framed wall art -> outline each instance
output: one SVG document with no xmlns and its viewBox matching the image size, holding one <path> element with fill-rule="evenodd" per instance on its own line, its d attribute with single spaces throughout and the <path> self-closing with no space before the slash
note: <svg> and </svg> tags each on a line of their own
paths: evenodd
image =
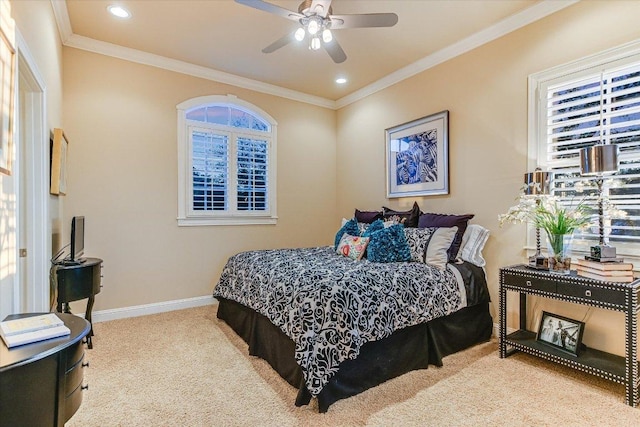
<svg viewBox="0 0 640 427">
<path fill-rule="evenodd" d="M 15 28 L 8 9 L 8 2 L 2 2 L 0 6 L 0 115 L 0 172 L 9 175 L 11 174 L 11 167 L 13 147 L 15 103 L 14 104 L 15 70 L 16 55 L 15 48 Z"/>
<path fill-rule="evenodd" d="M 569 353 L 577 357 L 579 351 L 584 330 L 584 323 L 579 321 L 543 311 L 537 335 L 537 340 L 551 346 Z"/>
<path fill-rule="evenodd" d="M 443 111 L 438 113 L 387 129 L 386 130 L 386 162 L 387 184 L 387 198 L 394 198 L 449 194 L 448 127 L 449 111 Z"/>
<path fill-rule="evenodd" d="M 68 142 L 62 129 L 56 128 L 53 131 L 53 136 L 51 140 L 51 172 L 50 193 L 56 195 L 65 195 L 67 192 L 67 162 Z"/>
</svg>

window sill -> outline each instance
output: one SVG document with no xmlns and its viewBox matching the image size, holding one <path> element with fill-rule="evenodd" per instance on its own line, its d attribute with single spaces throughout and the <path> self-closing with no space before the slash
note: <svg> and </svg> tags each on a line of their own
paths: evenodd
<svg viewBox="0 0 640 427">
<path fill-rule="evenodd" d="M 204 217 L 200 218 L 196 217 L 184 218 L 177 217 L 178 226 L 222 226 L 245 225 L 276 225 L 278 217 L 222 217 L 218 218 Z"/>
</svg>

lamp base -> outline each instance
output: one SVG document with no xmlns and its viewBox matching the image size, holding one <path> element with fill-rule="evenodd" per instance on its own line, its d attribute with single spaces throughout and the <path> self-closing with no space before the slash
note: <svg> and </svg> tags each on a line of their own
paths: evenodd
<svg viewBox="0 0 640 427">
<path fill-rule="evenodd" d="M 528 263 L 528 267 L 538 269 L 548 270 L 549 268 L 548 262 L 548 258 L 543 256 L 539 254 L 538 254 L 530 257 L 529 256 Z"/>
<path fill-rule="evenodd" d="M 616 248 L 612 246 L 606 245 L 598 245 L 590 247 L 590 260 L 600 261 L 601 262 L 605 262 L 613 260 L 617 258 L 616 252 Z"/>
</svg>

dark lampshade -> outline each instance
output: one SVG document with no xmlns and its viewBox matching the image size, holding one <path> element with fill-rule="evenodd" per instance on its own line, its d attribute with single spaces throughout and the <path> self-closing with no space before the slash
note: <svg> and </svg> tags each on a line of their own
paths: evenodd
<svg viewBox="0 0 640 427">
<path fill-rule="evenodd" d="M 580 154 L 580 159 L 581 175 L 601 175 L 614 173 L 618 171 L 618 145 L 604 145 L 601 144 L 581 149 Z"/>
<path fill-rule="evenodd" d="M 546 195 L 550 193 L 551 172 L 544 172 L 537 168 L 535 172 L 529 173 L 524 174 L 524 181 L 525 185 L 524 194 L 527 195 Z"/>
</svg>

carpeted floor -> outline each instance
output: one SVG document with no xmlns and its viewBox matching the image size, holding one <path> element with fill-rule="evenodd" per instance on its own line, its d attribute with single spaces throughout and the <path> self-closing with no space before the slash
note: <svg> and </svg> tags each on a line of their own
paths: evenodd
<svg viewBox="0 0 640 427">
<path fill-rule="evenodd" d="M 486 343 L 444 358 L 444 367 L 411 372 L 358 395 L 338 402 L 325 414 L 318 414 L 315 404 L 299 408 L 293 406 L 297 391 L 277 375 L 265 361 L 248 355 L 246 344 L 216 316 L 217 305 L 95 324 L 94 349 L 85 351 L 91 366 L 85 370 L 85 381 L 89 386 L 80 409 L 68 423 L 68 427 L 113 426 L 506 426 L 640 426 L 640 410 L 623 404 L 625 387 L 522 354 L 516 354 L 506 359 L 499 359 L 497 342 Z"/>
</svg>

